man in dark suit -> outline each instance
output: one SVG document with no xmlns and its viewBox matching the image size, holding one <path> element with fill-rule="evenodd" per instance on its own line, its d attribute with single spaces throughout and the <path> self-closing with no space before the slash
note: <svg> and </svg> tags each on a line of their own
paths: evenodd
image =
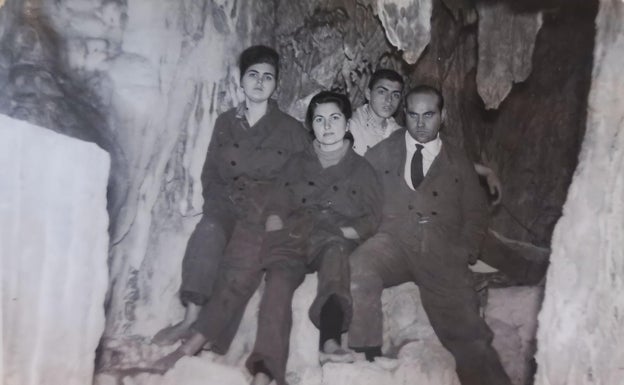
<svg viewBox="0 0 624 385">
<path fill-rule="evenodd" d="M 501 364 L 498 355 L 491 345 L 493 334 L 479 314 L 478 301 L 468 264 L 476 259 L 480 242 L 487 227 L 487 204 L 473 166 L 463 151 L 440 139 L 438 134 L 443 121 L 443 97 L 437 89 L 427 86 L 418 86 L 406 95 L 406 116 L 407 130 L 398 130 L 387 139 L 368 151 L 366 157 L 374 167 L 383 186 L 385 195 L 382 221 L 377 233 L 361 245 L 351 256 L 351 289 L 353 300 L 353 318 L 349 331 L 349 345 L 356 350 L 364 352 L 369 360 L 381 354 L 382 336 L 382 318 L 381 295 L 384 288 L 412 281 L 419 286 L 422 303 L 431 324 L 441 342 L 454 356 L 458 376 L 462 385 L 509 385 L 510 381 Z"/>
</svg>

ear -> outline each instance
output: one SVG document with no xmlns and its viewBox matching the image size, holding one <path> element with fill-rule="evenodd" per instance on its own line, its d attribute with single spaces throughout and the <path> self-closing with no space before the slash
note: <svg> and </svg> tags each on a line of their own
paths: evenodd
<svg viewBox="0 0 624 385">
<path fill-rule="evenodd" d="M 348 119 L 350 120 L 347 120 L 345 132 L 349 132 L 350 128 L 350 121 L 352 120 Z"/>
<path fill-rule="evenodd" d="M 446 109 L 443 109 L 441 115 L 441 124 L 445 123 L 447 115 L 446 113 Z"/>
<path fill-rule="evenodd" d="M 370 89 L 367 87 L 365 90 L 365 97 L 368 102 L 370 102 Z"/>
</svg>

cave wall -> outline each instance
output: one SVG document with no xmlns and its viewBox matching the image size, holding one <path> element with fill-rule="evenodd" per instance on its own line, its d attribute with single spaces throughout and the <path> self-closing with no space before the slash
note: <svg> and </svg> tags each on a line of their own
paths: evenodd
<svg viewBox="0 0 624 385">
<path fill-rule="evenodd" d="M 586 99 L 590 81 L 595 1 L 584 7 L 505 7 L 507 16 L 525 12 L 534 19 L 543 13 L 541 30 L 527 34 L 534 49 L 531 74 L 522 84 L 515 84 L 497 111 L 487 111 L 477 89 L 480 35 L 477 11 L 471 1 L 457 0 L 421 2 L 431 6 L 431 20 L 419 18 L 419 23 L 430 24 L 430 42 L 420 56 L 396 50 L 383 29 L 406 15 L 392 11 L 392 5 L 404 6 L 407 2 L 337 0 L 250 2 L 232 0 L 128 1 L 73 0 L 51 2 L 8 0 L 0 12 L 0 36 L 3 54 L 0 58 L 1 112 L 38 123 L 59 132 L 98 143 L 112 154 L 113 171 L 109 189 L 109 211 L 111 215 L 110 284 L 107 303 L 108 318 L 100 363 L 104 366 L 114 362 L 139 363 L 160 352 L 144 349 L 155 331 L 181 317 L 182 308 L 177 298 L 181 258 L 188 238 L 199 217 L 201 206 L 199 177 L 215 116 L 239 101 L 236 62 L 238 53 L 253 42 L 274 45 L 282 55 L 281 85 L 276 95 L 282 108 L 301 119 L 308 97 L 320 89 L 331 88 L 347 92 L 356 106 L 363 102 L 363 90 L 376 66 L 391 67 L 406 75 L 409 86 L 423 81 L 440 87 L 447 99 L 446 137 L 466 147 L 472 157 L 496 169 L 505 186 L 503 205 L 495 214 L 491 225 L 506 236 L 549 247 L 552 228 L 560 214 L 584 130 Z M 405 40 L 415 36 L 404 28 L 399 33 Z M 385 24 L 377 18 L 382 4 Z"/>
<path fill-rule="evenodd" d="M 562 217 L 556 225 L 553 237 L 553 251 L 547 279 L 546 293 L 539 319 L 537 362 L 539 366 L 535 381 L 536 385 L 622 384 L 624 329 L 622 314 L 624 310 L 624 252 L 622 247 L 624 240 L 624 79 L 621 75 L 624 58 L 624 3 L 614 0 L 601 0 L 597 21 L 597 32 L 586 131 L 579 157 L 579 165 L 574 173 Z"/>
<path fill-rule="evenodd" d="M 93 144 L 65 136 L 35 125 L 0 114 L 0 382 L 5 385 L 83 385 L 91 382 L 94 370 L 95 352 L 104 329 L 105 317 L 103 305 L 108 283 L 107 259 L 109 240 L 107 229 L 106 193 L 110 164 L 110 155 Z"/>
</svg>

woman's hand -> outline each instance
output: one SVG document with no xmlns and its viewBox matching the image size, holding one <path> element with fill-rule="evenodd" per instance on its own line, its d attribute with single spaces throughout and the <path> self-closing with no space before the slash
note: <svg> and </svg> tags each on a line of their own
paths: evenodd
<svg viewBox="0 0 624 385">
<path fill-rule="evenodd" d="M 348 239 L 358 239 L 360 238 L 359 235 L 356 230 L 352 227 L 340 227 L 340 229 L 342 232 L 344 237 Z"/>
<path fill-rule="evenodd" d="M 267 217 L 265 224 L 265 231 L 268 232 L 277 231 L 283 229 L 284 225 L 282 220 L 278 215 L 272 214 Z"/>
</svg>

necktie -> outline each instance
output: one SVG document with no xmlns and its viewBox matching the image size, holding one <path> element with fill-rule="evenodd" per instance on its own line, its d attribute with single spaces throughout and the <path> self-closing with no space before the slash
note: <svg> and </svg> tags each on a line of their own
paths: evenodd
<svg viewBox="0 0 624 385">
<path fill-rule="evenodd" d="M 424 145 L 416 144 L 417 149 L 413 156 L 411 163 L 411 173 L 412 183 L 415 190 L 417 188 L 424 178 L 423 169 L 423 163 L 422 152 Z"/>
</svg>

